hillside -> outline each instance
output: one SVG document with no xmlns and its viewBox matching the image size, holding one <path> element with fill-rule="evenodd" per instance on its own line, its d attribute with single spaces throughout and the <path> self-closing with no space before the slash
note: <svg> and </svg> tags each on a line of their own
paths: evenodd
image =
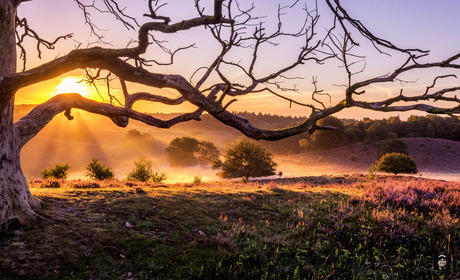
<svg viewBox="0 0 460 280">
<path fill-rule="evenodd" d="M 310 151 L 302 154 L 290 156 L 286 158 L 279 158 L 280 166 L 285 166 L 284 173 L 299 176 L 303 175 L 322 174 L 361 173 L 366 173 L 368 169 L 377 159 L 377 148 L 375 143 L 367 144 L 364 142 L 360 142 L 332 149 Z M 419 171 L 424 177 L 435 178 L 442 178 L 460 181 L 460 166 L 457 161 L 460 155 L 460 142 L 442 139 L 414 138 L 403 138 L 402 140 L 407 143 L 410 154 L 417 165 Z M 298 166 L 303 166 L 303 169 L 298 169 Z"/>
</svg>

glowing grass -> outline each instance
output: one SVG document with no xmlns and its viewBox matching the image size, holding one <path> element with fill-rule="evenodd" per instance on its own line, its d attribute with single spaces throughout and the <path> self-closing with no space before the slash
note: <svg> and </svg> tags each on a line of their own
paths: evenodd
<svg viewBox="0 0 460 280">
<path fill-rule="evenodd" d="M 47 207 L 39 212 L 54 220 L 56 224 L 33 230 L 3 232 L 0 236 L 0 269 L 3 278 L 64 279 L 324 279 L 435 279 L 443 275 L 452 279 L 459 278 L 460 244 L 459 228 L 460 184 L 406 177 L 381 176 L 369 181 L 366 176 L 348 176 L 344 177 L 312 177 L 248 183 L 228 182 L 193 184 L 156 184 L 109 181 L 99 183 L 98 189 L 90 181 L 60 181 L 60 188 L 43 188 L 40 180 L 30 182 L 34 194 L 45 201 Z M 448 252 L 455 258 L 450 272 L 434 271 L 434 254 Z"/>
</svg>

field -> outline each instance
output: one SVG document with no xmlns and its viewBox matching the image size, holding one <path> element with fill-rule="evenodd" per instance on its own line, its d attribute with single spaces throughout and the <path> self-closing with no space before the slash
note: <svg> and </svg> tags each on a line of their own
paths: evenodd
<svg viewBox="0 0 460 280">
<path fill-rule="evenodd" d="M 5 279 L 460 279 L 460 183 L 424 179 L 415 177 L 350 175 L 346 176 L 326 176 L 257 181 L 244 184 L 237 181 L 209 182 L 198 184 L 152 184 L 117 181 L 109 182 L 96 182 L 77 180 L 52 182 L 41 180 L 30 180 L 31 192 L 47 204 L 39 213 L 55 222 L 38 228 L 27 230 L 12 230 L 0 233 L 0 278 Z M 447 254 L 449 269 L 436 270 L 435 261 L 439 254 Z"/>
</svg>

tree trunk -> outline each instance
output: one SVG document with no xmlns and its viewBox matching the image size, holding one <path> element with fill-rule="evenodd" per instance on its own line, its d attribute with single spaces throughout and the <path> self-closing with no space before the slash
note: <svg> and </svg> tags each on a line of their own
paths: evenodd
<svg viewBox="0 0 460 280">
<path fill-rule="evenodd" d="M 41 201 L 31 195 L 27 182 L 20 165 L 20 156 L 21 142 L 19 132 L 13 125 L 14 99 L 14 89 L 9 88 L 2 84 L 3 76 L 16 72 L 16 56 L 15 33 L 14 35 L 16 10 L 18 1 L 10 0 L 0 0 L 0 229 L 7 229 L 11 224 L 16 223 L 25 226 L 33 226 L 42 218 L 31 209 L 42 205 Z"/>
</svg>

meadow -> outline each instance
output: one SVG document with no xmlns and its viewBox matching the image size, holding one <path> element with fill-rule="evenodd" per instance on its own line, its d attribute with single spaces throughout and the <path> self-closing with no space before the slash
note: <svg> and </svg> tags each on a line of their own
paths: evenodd
<svg viewBox="0 0 460 280">
<path fill-rule="evenodd" d="M 55 222 L 35 229 L 14 229 L 0 233 L 0 274 L 2 279 L 460 279 L 460 183 L 403 176 L 370 175 L 323 176 L 257 181 L 244 184 L 237 181 L 208 182 L 192 184 L 160 184 L 117 181 L 102 182 L 79 180 L 60 181 L 30 180 L 31 192 L 43 200 L 46 206 L 39 213 Z M 446 254 L 451 266 L 441 271 L 435 265 L 438 254 Z"/>
</svg>

